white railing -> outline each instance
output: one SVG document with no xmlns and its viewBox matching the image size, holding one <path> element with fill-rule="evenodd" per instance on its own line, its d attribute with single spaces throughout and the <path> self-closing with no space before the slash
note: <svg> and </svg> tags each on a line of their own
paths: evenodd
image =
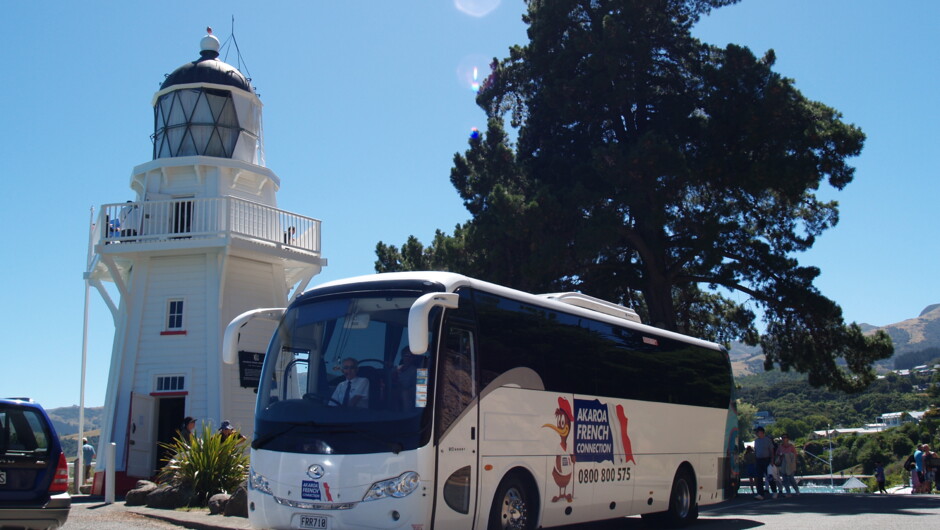
<svg viewBox="0 0 940 530">
<path fill-rule="evenodd" d="M 102 206 L 95 228 L 94 242 L 107 244 L 118 243 L 125 244 L 150 243 L 184 239 L 211 239 L 232 236 L 252 239 L 285 247 L 320 253 L 320 221 L 256 203 L 232 197 L 196 199 L 197 198 L 108 204 Z"/>
</svg>

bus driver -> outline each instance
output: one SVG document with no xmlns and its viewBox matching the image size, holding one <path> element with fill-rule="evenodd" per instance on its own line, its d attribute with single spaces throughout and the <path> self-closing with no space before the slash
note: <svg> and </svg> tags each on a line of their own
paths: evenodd
<svg viewBox="0 0 940 530">
<path fill-rule="evenodd" d="M 358 361 L 352 358 L 345 358 L 342 362 L 342 369 L 345 379 L 338 385 L 333 394 L 329 404 L 333 406 L 368 408 L 369 404 L 369 380 L 365 378 L 357 376 L 358 370 Z"/>
</svg>

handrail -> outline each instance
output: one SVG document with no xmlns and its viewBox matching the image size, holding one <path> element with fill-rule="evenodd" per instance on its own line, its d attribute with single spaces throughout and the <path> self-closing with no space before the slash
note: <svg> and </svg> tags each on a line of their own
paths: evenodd
<svg viewBox="0 0 940 530">
<path fill-rule="evenodd" d="M 233 197 L 193 198 L 107 204 L 102 206 L 94 231 L 95 242 L 99 244 L 117 244 L 149 243 L 183 239 L 208 239 L 225 237 L 232 234 L 288 248 L 316 253 L 320 252 L 320 221 L 265 205 Z"/>
<path fill-rule="evenodd" d="M 804 449 L 801 449 L 801 452 L 813 457 L 830 466 L 830 462 L 808 451 Z"/>
</svg>

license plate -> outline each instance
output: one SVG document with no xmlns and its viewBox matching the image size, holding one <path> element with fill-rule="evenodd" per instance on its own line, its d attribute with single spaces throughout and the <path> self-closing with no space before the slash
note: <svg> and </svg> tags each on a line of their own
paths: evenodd
<svg viewBox="0 0 940 530">
<path fill-rule="evenodd" d="M 1 470 L 0 471 L 0 485 L 5 485 L 6 483 L 6 472 Z"/>
<path fill-rule="evenodd" d="M 329 530 L 329 520 L 327 516 L 305 515 L 299 515 L 298 518 L 299 524 L 299 528 L 304 529 Z"/>
</svg>

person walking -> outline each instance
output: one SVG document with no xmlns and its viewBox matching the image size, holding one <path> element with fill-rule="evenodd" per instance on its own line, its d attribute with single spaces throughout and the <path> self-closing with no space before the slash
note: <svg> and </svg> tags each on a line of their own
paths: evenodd
<svg viewBox="0 0 940 530">
<path fill-rule="evenodd" d="M 778 492 L 782 491 L 782 483 L 779 468 L 777 464 L 779 457 L 778 457 L 770 463 L 767 468 L 766 479 L 766 485 L 770 492 L 773 499 L 778 498 Z"/>
<path fill-rule="evenodd" d="M 754 442 L 755 459 L 757 478 L 757 484 L 758 492 L 755 498 L 759 500 L 763 500 L 765 494 L 764 481 L 768 466 L 772 463 L 774 456 L 774 449 L 772 440 L 766 436 L 764 428 L 760 425 L 755 431 L 757 436 Z"/>
<path fill-rule="evenodd" d="M 756 471 L 756 459 L 753 446 L 747 446 L 744 455 L 744 460 L 746 476 L 748 476 L 751 493 L 756 493 L 757 472 Z"/>
<path fill-rule="evenodd" d="M 937 461 L 937 453 L 931 451 L 929 444 L 923 444 L 923 450 L 924 473 L 923 480 L 923 492 L 928 494 L 932 493 L 935 481 L 935 469 Z"/>
<path fill-rule="evenodd" d="M 782 481 L 782 485 L 785 491 L 785 497 L 791 497 L 790 491 L 791 485 L 795 495 L 799 495 L 799 490 L 795 480 L 797 457 L 796 447 L 791 443 L 787 434 L 783 434 L 781 442 L 778 448 L 778 455 L 780 472 Z"/>
<path fill-rule="evenodd" d="M 881 462 L 877 461 L 874 468 L 874 475 L 877 483 L 878 489 L 877 493 L 881 493 L 886 494 L 888 493 L 885 488 L 885 474 L 884 469 Z"/>
<path fill-rule="evenodd" d="M 84 473 L 83 478 L 86 482 L 91 477 L 92 462 L 96 457 L 96 449 L 89 443 L 87 438 L 82 438 L 83 446 L 82 446 Z"/>
<path fill-rule="evenodd" d="M 925 458 L 924 447 L 926 446 L 918 444 L 916 450 L 913 455 L 914 458 L 915 468 L 912 472 L 912 482 L 916 473 L 916 480 L 917 484 L 912 491 L 915 493 L 924 493 L 924 489 L 926 482 L 924 463 Z"/>
</svg>

